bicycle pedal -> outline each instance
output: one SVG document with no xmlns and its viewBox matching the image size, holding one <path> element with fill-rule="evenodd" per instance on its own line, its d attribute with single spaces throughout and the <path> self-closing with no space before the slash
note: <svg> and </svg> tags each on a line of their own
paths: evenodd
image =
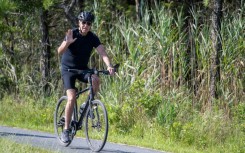
<svg viewBox="0 0 245 153">
<path fill-rule="evenodd" d="M 65 123 L 65 117 L 61 117 L 58 123 L 56 124 L 59 126 L 63 126 Z"/>
</svg>

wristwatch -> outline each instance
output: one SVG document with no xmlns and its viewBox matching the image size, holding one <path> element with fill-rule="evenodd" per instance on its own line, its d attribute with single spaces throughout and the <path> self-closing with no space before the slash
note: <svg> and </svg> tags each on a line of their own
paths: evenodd
<svg viewBox="0 0 245 153">
<path fill-rule="evenodd" d="M 114 65 L 110 64 L 106 67 L 110 67 L 113 68 L 113 66 Z"/>
</svg>

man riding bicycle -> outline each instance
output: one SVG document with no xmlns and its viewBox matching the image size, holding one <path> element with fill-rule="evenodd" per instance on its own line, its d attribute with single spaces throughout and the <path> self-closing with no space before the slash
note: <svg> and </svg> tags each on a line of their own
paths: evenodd
<svg viewBox="0 0 245 153">
<path fill-rule="evenodd" d="M 73 72 L 69 72 L 68 69 L 73 69 L 86 70 L 90 68 L 87 67 L 93 48 L 96 48 L 97 51 L 102 58 L 104 62 L 107 66 L 107 70 L 109 71 L 110 75 L 114 75 L 114 69 L 110 62 L 110 61 L 104 47 L 101 43 L 97 35 L 91 31 L 91 27 L 94 20 L 94 15 L 90 12 L 83 11 L 78 16 L 78 28 L 68 30 L 65 38 L 61 44 L 58 49 L 58 54 L 62 54 L 61 65 L 61 72 L 64 85 L 68 99 L 65 110 L 65 123 L 64 130 L 62 134 L 61 139 L 64 143 L 68 143 L 70 141 L 69 134 L 69 128 L 73 109 L 76 98 L 76 92 L 75 83 L 76 79 L 81 81 L 87 83 L 88 76 L 87 74 L 79 75 Z M 92 75 L 92 81 L 94 93 L 98 92 L 100 81 L 98 75 Z"/>
</svg>

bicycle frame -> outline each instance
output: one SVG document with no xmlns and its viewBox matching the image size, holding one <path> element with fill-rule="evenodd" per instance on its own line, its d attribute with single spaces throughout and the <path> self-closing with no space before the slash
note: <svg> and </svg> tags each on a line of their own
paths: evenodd
<svg viewBox="0 0 245 153">
<path fill-rule="evenodd" d="M 104 146 L 106 142 L 108 133 L 108 118 L 107 111 L 104 104 L 99 100 L 94 99 L 95 94 L 93 89 L 93 85 L 92 76 L 101 74 L 105 75 L 109 75 L 111 73 L 107 70 L 99 70 L 95 69 L 82 70 L 74 69 L 68 69 L 69 72 L 78 73 L 76 74 L 81 75 L 88 74 L 88 80 L 87 87 L 84 89 L 76 91 L 76 100 L 74 105 L 73 112 L 70 125 L 71 126 L 70 131 L 71 131 L 70 136 L 70 141 L 66 143 L 62 140 L 62 136 L 64 128 L 65 122 L 65 111 L 68 98 L 67 96 L 63 96 L 58 100 L 55 111 L 54 116 L 55 133 L 57 134 L 57 137 L 63 146 L 69 146 L 75 136 L 77 131 L 82 129 L 84 127 L 85 131 L 86 139 L 89 146 L 93 151 L 100 151 Z M 87 98 L 85 102 L 85 107 L 84 104 L 78 106 L 78 99 L 80 95 L 86 93 L 84 92 L 89 92 Z M 117 72 L 119 64 L 114 65 L 114 71 Z M 97 139 L 97 133 L 103 137 L 99 137 L 100 143 Z M 82 111 L 80 110 L 82 105 L 84 107 Z M 95 134 L 94 136 L 94 130 L 97 130 Z"/>
<path fill-rule="evenodd" d="M 86 101 L 85 107 L 82 113 L 81 114 L 80 118 L 77 121 L 78 116 L 77 113 L 78 115 L 77 106 L 77 102 L 74 107 L 75 108 L 74 115 L 77 118 L 75 119 L 77 122 L 75 124 L 76 129 L 79 130 L 82 126 L 82 122 L 84 117 L 87 110 L 91 108 L 91 101 L 95 100 L 94 99 L 94 96 L 92 80 L 92 75 L 95 74 L 99 75 L 99 73 L 108 74 L 109 74 L 109 71 L 101 70 L 97 71 L 99 70 L 93 69 L 91 74 L 91 72 L 87 73 L 89 74 L 88 80 L 89 86 L 86 88 L 82 90 L 77 92 L 76 95 L 76 99 L 78 99 L 79 95 L 80 95 L 87 91 L 91 91 L 89 93 L 88 99 Z M 80 74 L 78 73 L 83 73 L 82 71 L 84 70 L 68 69 L 68 71 L 72 71 L 77 73 Z M 117 65 L 113 66 L 115 70 L 115 72 L 116 72 L 119 66 L 119 64 L 115 64 Z M 92 113 L 91 110 L 90 113 Z"/>
<path fill-rule="evenodd" d="M 75 125 L 78 130 L 82 125 L 83 119 L 85 115 L 87 110 L 89 107 L 91 102 L 94 98 L 93 86 L 91 85 L 93 85 L 92 82 L 92 74 L 89 74 L 88 80 L 89 86 L 86 88 L 82 90 L 77 92 L 76 95 L 76 99 L 78 99 L 79 95 L 80 95 L 88 91 L 90 91 L 89 94 L 89 95 L 86 101 L 85 107 L 80 117 Z M 77 117 L 77 112 L 74 112 L 76 117 Z M 77 101 L 75 105 L 74 107 L 77 107 Z M 77 110 L 77 109 L 78 108 L 74 109 Z"/>
</svg>

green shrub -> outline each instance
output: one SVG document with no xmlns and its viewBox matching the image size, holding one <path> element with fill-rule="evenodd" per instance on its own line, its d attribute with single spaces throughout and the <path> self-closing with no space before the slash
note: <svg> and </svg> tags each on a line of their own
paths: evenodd
<svg viewBox="0 0 245 153">
<path fill-rule="evenodd" d="M 163 125 L 168 125 L 172 126 L 172 125 L 174 122 L 176 118 L 178 112 L 178 108 L 176 104 L 176 103 L 169 101 L 165 101 L 167 102 L 163 102 L 163 104 L 158 108 L 157 115 L 157 121 L 160 125 L 165 126 Z"/>
</svg>

